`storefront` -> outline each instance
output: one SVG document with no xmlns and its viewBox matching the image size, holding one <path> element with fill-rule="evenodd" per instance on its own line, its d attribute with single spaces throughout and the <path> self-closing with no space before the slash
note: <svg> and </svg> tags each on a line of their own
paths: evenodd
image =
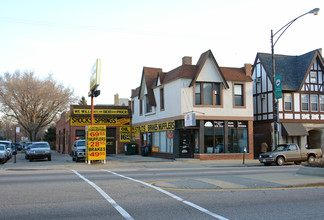
<svg viewBox="0 0 324 220">
<path fill-rule="evenodd" d="M 141 146 L 147 145 L 151 147 L 151 155 L 153 156 L 165 158 L 188 158 L 211 159 L 241 159 L 244 153 L 247 159 L 253 159 L 253 121 L 222 120 L 197 120 L 195 125 L 188 127 L 184 126 L 184 120 L 176 120 L 174 121 L 162 122 L 138 126 L 133 127 L 133 140 Z"/>
<path fill-rule="evenodd" d="M 131 141 L 131 114 L 129 108 L 126 106 L 106 106 L 96 105 L 94 108 L 94 118 L 93 125 L 106 125 L 106 154 L 117 154 L 125 152 L 124 144 Z M 72 145 L 76 139 L 85 139 L 85 126 L 91 125 L 91 106 L 77 105 L 70 105 L 70 112 L 62 114 L 61 118 L 56 125 L 56 150 L 62 153 L 71 154 L 71 149 Z"/>
</svg>

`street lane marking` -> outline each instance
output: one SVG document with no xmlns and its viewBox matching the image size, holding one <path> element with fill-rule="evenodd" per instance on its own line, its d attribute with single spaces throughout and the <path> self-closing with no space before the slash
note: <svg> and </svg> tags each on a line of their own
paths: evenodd
<svg viewBox="0 0 324 220">
<path fill-rule="evenodd" d="M 151 185 L 145 182 L 128 177 L 108 170 L 102 170 L 107 172 L 123 178 L 136 182 L 152 188 L 169 196 L 172 198 L 177 200 L 198 210 L 207 214 L 215 218 L 222 220 L 228 220 L 228 219 L 224 217 L 210 211 L 206 209 L 195 204 L 185 200 L 167 191 L 158 187 Z"/>
<path fill-rule="evenodd" d="M 110 203 L 124 218 L 129 220 L 133 220 L 134 218 L 132 217 L 120 206 L 107 194 L 99 187 L 94 183 L 83 176 L 76 171 L 74 170 L 72 170 L 74 173 L 82 179 L 89 184 L 94 188 Z"/>
</svg>

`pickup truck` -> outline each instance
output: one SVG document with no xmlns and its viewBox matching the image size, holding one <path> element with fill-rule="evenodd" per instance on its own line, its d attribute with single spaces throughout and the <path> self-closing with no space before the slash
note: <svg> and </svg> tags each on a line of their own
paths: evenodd
<svg viewBox="0 0 324 220">
<path fill-rule="evenodd" d="M 289 143 L 287 144 L 279 144 L 275 150 L 271 152 L 267 152 L 259 154 L 259 159 L 260 163 L 262 163 L 266 166 L 268 166 L 272 164 L 272 163 L 276 163 L 277 165 L 281 166 L 285 164 L 285 162 L 293 162 L 297 165 L 301 164 L 301 162 L 309 161 L 307 162 L 312 163 L 315 161 L 315 158 L 321 158 L 323 153 L 321 149 L 305 149 L 307 148 L 301 149 L 297 144 L 293 143 Z"/>
</svg>

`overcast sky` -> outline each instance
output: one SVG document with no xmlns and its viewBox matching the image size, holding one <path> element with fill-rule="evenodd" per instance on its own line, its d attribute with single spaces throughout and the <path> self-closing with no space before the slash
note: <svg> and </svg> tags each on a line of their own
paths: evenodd
<svg viewBox="0 0 324 220">
<path fill-rule="evenodd" d="M 275 54 L 299 55 L 324 46 L 324 0 L 244 0 L 165 0 L 161 1 L 145 0 L 51 0 L 0 0 L 0 75 L 5 72 L 24 71 L 34 71 L 35 75 L 42 78 L 52 74 L 54 79 L 73 89 L 78 97 L 85 96 L 90 104 L 90 100 L 87 96 L 90 84 L 90 73 L 92 66 L 97 58 L 102 59 L 101 83 L 99 87 L 101 95 L 94 100 L 94 104 L 113 104 L 114 93 L 119 93 L 120 98 L 130 98 L 131 90 L 139 87 L 143 66 L 161 68 L 166 72 L 180 66 L 183 56 L 192 56 L 193 64 L 197 62 L 201 54 L 210 49 L 220 67 L 241 67 L 246 63 L 253 63 L 257 52 L 271 53 L 270 42 L 271 29 L 276 31 L 293 19 L 315 8 L 322 8 L 318 15 L 306 15 L 295 22 L 282 36 L 275 47 Z"/>
</svg>

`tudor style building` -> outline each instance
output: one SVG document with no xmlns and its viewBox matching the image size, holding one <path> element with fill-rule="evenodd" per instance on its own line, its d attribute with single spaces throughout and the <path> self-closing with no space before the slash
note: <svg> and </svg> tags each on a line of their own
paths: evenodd
<svg viewBox="0 0 324 220">
<path fill-rule="evenodd" d="M 140 146 L 149 145 L 152 149 L 152 156 L 169 158 L 190 157 L 205 159 L 243 159 L 243 152 L 247 158 L 253 159 L 253 114 L 251 65 L 247 64 L 242 68 L 219 67 L 210 49 L 201 55 L 196 65 L 192 65 L 191 57 L 183 57 L 182 65 L 168 72 L 163 72 L 161 68 L 144 67 L 140 86 L 132 92 L 131 100 L 132 114 L 133 140 Z"/>
<path fill-rule="evenodd" d="M 282 98 L 278 100 L 279 122 L 278 143 L 282 143 L 293 142 L 298 144 L 302 147 L 307 146 L 310 148 L 320 148 L 324 149 L 324 71 L 324 66 L 321 49 L 298 56 L 275 55 L 275 62 L 276 74 L 281 74 Z M 254 136 L 255 150 L 254 150 L 256 157 L 260 152 L 259 145 L 265 140 L 269 146 L 273 146 L 273 124 L 274 120 L 273 113 L 273 88 L 272 61 L 271 54 L 258 53 L 255 60 L 252 72 L 253 84 L 254 122 Z"/>
</svg>

